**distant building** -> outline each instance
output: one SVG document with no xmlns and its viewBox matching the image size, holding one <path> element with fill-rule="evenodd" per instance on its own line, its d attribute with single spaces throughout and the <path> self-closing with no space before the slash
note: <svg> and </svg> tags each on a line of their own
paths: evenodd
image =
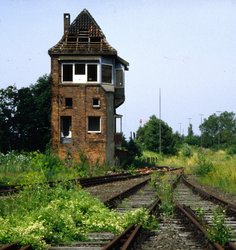
<svg viewBox="0 0 236 250">
<path fill-rule="evenodd" d="M 125 102 L 125 90 L 124 73 L 128 68 L 128 62 L 118 56 L 117 51 L 109 45 L 104 34 L 99 26 L 88 11 L 84 9 L 71 24 L 70 21 L 70 14 L 64 14 L 64 33 L 60 41 L 48 51 L 51 59 L 52 93 L 52 111 L 51 116 L 52 138 L 52 148 L 54 152 L 58 154 L 60 158 L 65 158 L 69 155 L 75 158 L 79 159 L 79 152 L 83 152 L 91 162 L 97 162 L 101 163 L 106 162 L 113 163 L 115 158 L 115 153 L 116 143 L 121 142 L 118 138 L 121 131 L 116 131 L 117 119 L 122 119 L 121 115 L 116 114 L 116 109 Z"/>
</svg>

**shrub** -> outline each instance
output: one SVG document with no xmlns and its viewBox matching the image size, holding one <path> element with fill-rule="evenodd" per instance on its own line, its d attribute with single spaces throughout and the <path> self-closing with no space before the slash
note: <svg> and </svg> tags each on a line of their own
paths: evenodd
<svg viewBox="0 0 236 250">
<path fill-rule="evenodd" d="M 218 209 L 213 210 L 213 216 L 211 226 L 207 229 L 209 239 L 213 242 L 216 242 L 221 244 L 224 245 L 229 242 L 232 236 L 232 232 L 230 228 L 225 224 L 225 211 L 221 210 L 223 209 L 218 208 Z"/>
<path fill-rule="evenodd" d="M 197 164 L 194 170 L 194 173 L 198 176 L 204 176 L 214 171 L 214 166 L 212 162 L 206 159 L 207 158 L 203 155 L 205 154 L 199 153 L 198 156 Z"/>
<path fill-rule="evenodd" d="M 180 155 L 184 157 L 187 157 L 188 158 L 192 156 L 192 152 L 191 148 L 188 144 L 184 143 L 186 144 L 183 144 L 182 149 L 181 147 Z"/>
<path fill-rule="evenodd" d="M 25 189 L 16 196 L 8 199 L 0 199 L 0 244 L 8 243 L 16 241 L 23 245 L 27 244 L 31 244 L 36 250 L 48 248 L 48 244 L 58 244 L 69 243 L 73 241 L 84 240 L 89 232 L 101 232 L 108 231 L 117 234 L 124 230 L 124 228 L 133 223 L 137 224 L 141 222 L 149 223 L 149 216 L 146 210 L 140 209 L 123 214 L 114 211 L 110 211 L 106 206 L 97 199 L 95 199 L 87 192 L 74 185 L 65 184 L 61 184 L 51 188 L 44 184 L 27 186 Z"/>
</svg>

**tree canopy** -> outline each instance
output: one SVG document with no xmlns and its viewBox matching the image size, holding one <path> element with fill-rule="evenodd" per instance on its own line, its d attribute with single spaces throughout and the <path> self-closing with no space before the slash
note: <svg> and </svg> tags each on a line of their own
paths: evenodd
<svg viewBox="0 0 236 250">
<path fill-rule="evenodd" d="M 141 145 L 142 149 L 148 150 L 156 152 L 159 152 L 160 148 L 160 139 L 159 135 L 160 131 L 160 125 L 161 127 L 161 149 L 162 153 L 167 154 L 171 154 L 175 153 L 176 149 L 175 148 L 175 137 L 172 131 L 171 127 L 167 126 L 169 125 L 163 121 L 159 119 L 154 115 L 152 115 L 146 124 L 138 129 L 136 138 L 137 142 Z"/>
<path fill-rule="evenodd" d="M 236 143 L 236 120 L 235 115 L 233 112 L 229 112 L 225 111 L 226 112 L 223 112 L 219 115 L 215 114 L 211 115 L 206 119 L 204 119 L 204 121 L 200 127 L 200 129 L 202 133 L 202 138 L 203 146 L 206 147 L 215 147 L 219 146 L 222 147 L 227 147 L 232 145 Z"/>
<path fill-rule="evenodd" d="M 18 89 L 14 86 L 11 85 L 4 89 L 0 89 L 0 152 L 6 152 L 12 150 L 44 150 L 50 139 L 50 105 L 50 76 L 46 75 L 40 77 L 37 82 L 29 87 L 25 87 Z"/>
</svg>

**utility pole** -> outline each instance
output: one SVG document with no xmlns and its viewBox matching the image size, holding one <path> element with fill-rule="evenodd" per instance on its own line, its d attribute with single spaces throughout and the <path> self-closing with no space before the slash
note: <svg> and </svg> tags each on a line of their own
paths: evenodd
<svg viewBox="0 0 236 250">
<path fill-rule="evenodd" d="M 182 123 L 179 123 L 180 127 L 179 129 L 180 137 L 182 133 L 181 128 Z"/>
<path fill-rule="evenodd" d="M 161 127 L 161 88 L 159 88 L 159 151 L 160 155 L 162 153 L 162 149 L 161 140 L 162 137 L 161 132 L 162 134 Z"/>
<path fill-rule="evenodd" d="M 220 147 L 220 114 L 223 112 L 221 111 L 216 111 L 216 112 L 218 115 L 218 151 Z"/>
<path fill-rule="evenodd" d="M 201 145 L 202 148 L 202 120 L 203 114 L 199 114 L 201 118 L 201 127 L 200 131 L 201 135 L 200 133 L 201 143 L 200 141 Z"/>
</svg>

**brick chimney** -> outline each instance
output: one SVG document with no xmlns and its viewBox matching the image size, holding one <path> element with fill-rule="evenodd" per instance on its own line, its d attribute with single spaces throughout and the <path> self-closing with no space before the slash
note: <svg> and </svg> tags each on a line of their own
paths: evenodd
<svg viewBox="0 0 236 250">
<path fill-rule="evenodd" d="M 68 13 L 64 13 L 64 34 L 68 32 L 69 31 L 70 23 L 70 14 Z"/>
</svg>

